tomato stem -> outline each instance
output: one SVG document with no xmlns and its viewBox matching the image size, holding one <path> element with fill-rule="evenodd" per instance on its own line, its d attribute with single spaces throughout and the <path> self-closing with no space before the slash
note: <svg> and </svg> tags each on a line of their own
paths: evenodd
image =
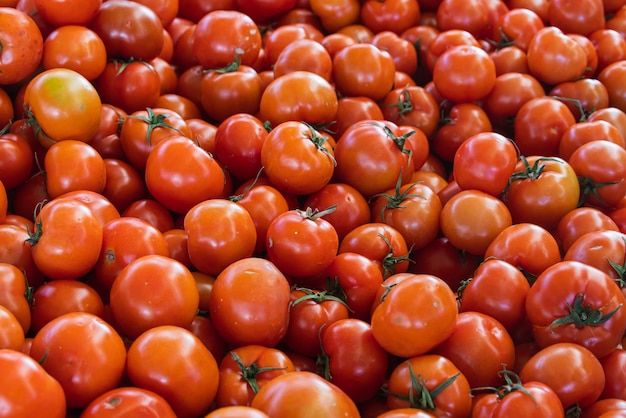
<svg viewBox="0 0 626 418">
<path fill-rule="evenodd" d="M 155 128 L 159 128 L 160 127 L 174 130 L 175 131 L 182 135 L 182 132 L 177 128 L 165 122 L 165 120 L 171 115 L 168 113 L 162 113 L 157 115 L 152 108 L 147 107 L 146 110 L 148 116 L 136 115 L 130 115 L 125 118 L 130 118 L 137 119 L 143 121 L 147 124 L 146 140 L 148 145 L 151 145 L 151 136 Z"/>
<path fill-rule="evenodd" d="M 376 198 L 380 197 L 384 197 L 389 201 L 381 208 L 380 215 L 383 222 L 385 218 L 384 216 L 387 209 L 402 209 L 407 207 L 401 204 L 406 200 L 414 197 L 418 197 L 427 200 L 424 196 L 418 193 L 409 193 L 412 187 L 421 182 L 413 183 L 403 191 L 401 191 L 402 185 L 402 169 L 398 177 L 395 188 L 394 195 L 386 193 L 381 193 L 373 195 L 369 199 L 370 201 Z"/>
<path fill-rule="evenodd" d="M 608 321 L 622 306 L 622 304 L 618 305 L 614 310 L 605 315 L 603 313 L 600 309 L 594 310 L 592 309 L 591 305 L 584 305 L 585 294 L 580 293 L 575 296 L 573 306 L 567 301 L 567 307 L 570 314 L 556 319 L 550 324 L 550 331 L 553 332 L 553 328 L 559 326 L 569 324 L 574 324 L 577 328 L 581 328 L 585 326 L 596 326 L 601 325 Z"/>
<path fill-rule="evenodd" d="M 247 382 L 255 394 L 259 392 L 259 388 L 257 380 L 257 375 L 264 372 L 271 371 L 282 370 L 286 370 L 286 368 L 270 367 L 260 367 L 255 363 L 250 364 L 252 365 L 246 366 L 241 359 L 235 351 L 231 351 L 230 354 L 233 359 L 241 369 L 241 375 L 243 379 Z"/>
<path fill-rule="evenodd" d="M 335 204 L 326 209 L 321 211 L 316 208 L 307 207 L 304 211 L 296 208 L 296 212 L 303 218 L 308 219 L 314 221 L 318 219 L 335 211 L 337 207 L 337 204 Z"/>
<path fill-rule="evenodd" d="M 578 176 L 578 179 L 580 187 L 580 196 L 578 204 L 578 207 L 582 206 L 587 199 L 590 195 L 594 196 L 600 203 L 606 207 L 610 207 L 598 193 L 598 189 L 603 187 L 621 183 L 624 180 L 605 182 L 596 182 L 590 177 Z"/>
</svg>

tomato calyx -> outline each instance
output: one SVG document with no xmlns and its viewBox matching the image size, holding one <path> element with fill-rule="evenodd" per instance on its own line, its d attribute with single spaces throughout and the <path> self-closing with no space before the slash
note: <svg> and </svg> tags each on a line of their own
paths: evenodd
<svg viewBox="0 0 626 418">
<path fill-rule="evenodd" d="M 623 289 L 626 285 L 626 262 L 624 265 L 620 265 L 611 260 L 610 261 L 607 257 L 607 261 L 613 269 L 617 274 L 617 278 L 615 280 L 619 287 Z"/>
<path fill-rule="evenodd" d="M 531 398 L 537 406 L 537 400 L 528 389 L 524 387 L 520 377 L 513 371 L 507 369 L 505 364 L 503 364 L 503 369 L 498 372 L 498 376 L 504 379 L 505 383 L 499 387 L 477 387 L 471 389 L 471 395 L 473 396 L 474 392 L 483 391 L 487 391 L 494 394 L 501 400 L 513 392 L 522 392 Z"/>
<path fill-rule="evenodd" d="M 574 324 L 577 328 L 581 328 L 585 326 L 596 326 L 601 325 L 608 321 L 622 306 L 622 303 L 612 311 L 605 315 L 603 313 L 600 309 L 594 310 L 592 309 L 591 305 L 584 305 L 585 294 L 578 293 L 575 298 L 572 306 L 568 301 L 567 306 L 570 314 L 556 319 L 551 323 L 549 327 L 552 333 L 553 328 L 561 325 L 570 324 Z"/>
<path fill-rule="evenodd" d="M 590 110 L 586 109 L 582 106 L 582 102 L 580 100 L 566 97 L 558 96 L 549 96 L 560 101 L 568 103 L 572 103 L 576 108 L 576 110 L 581 114 L 580 118 L 578 122 L 582 122 L 587 121 L 588 117 L 596 110 L 595 108 Z"/>
<path fill-rule="evenodd" d="M 335 204 L 326 209 L 321 211 L 315 207 L 315 209 L 308 207 L 304 210 L 296 209 L 296 213 L 303 218 L 310 220 L 315 221 L 333 212 L 337 209 L 337 205 Z"/>
<path fill-rule="evenodd" d="M 53 144 L 57 142 L 48 136 L 41 127 L 30 107 L 24 105 L 25 121 L 26 125 L 30 126 L 33 130 L 35 137 L 39 137 L 44 139 L 44 140 Z"/>
<path fill-rule="evenodd" d="M 578 204 L 578 207 L 582 206 L 583 204 L 589 196 L 592 196 L 605 207 L 609 208 L 611 206 L 606 203 L 598 193 L 598 189 L 604 187 L 621 183 L 624 180 L 622 179 L 618 181 L 600 182 L 596 182 L 590 177 L 578 176 L 578 180 L 580 185 L 580 196 Z"/>
<path fill-rule="evenodd" d="M 387 199 L 387 203 L 382 207 L 380 213 L 381 219 L 385 220 L 384 216 L 387 209 L 402 209 L 407 207 L 401 204 L 406 200 L 414 197 L 418 197 L 424 200 L 427 200 L 424 196 L 418 193 L 410 193 L 410 191 L 418 182 L 413 183 L 409 186 L 402 192 L 402 172 L 401 172 L 396 183 L 395 190 L 393 195 L 386 193 L 379 193 L 372 196 L 369 200 L 371 200 L 379 197 L 383 197 Z"/>
<path fill-rule="evenodd" d="M 514 172 L 509 178 L 507 185 L 502 193 L 505 201 L 509 190 L 513 182 L 521 180 L 538 180 L 544 171 L 545 167 L 544 161 L 555 161 L 560 162 L 561 160 L 557 158 L 547 157 L 543 157 L 537 158 L 531 166 L 530 164 L 525 156 L 521 156 L 519 157 L 525 167 L 522 171 Z"/>
<path fill-rule="evenodd" d="M 138 58 L 131 57 L 129 58 L 112 58 L 110 61 L 114 64 L 116 71 L 115 77 L 121 75 L 131 63 L 138 62 L 142 63 L 147 66 L 151 68 L 151 64 L 143 60 Z"/>
<path fill-rule="evenodd" d="M 415 374 L 409 361 L 407 364 L 411 380 L 411 387 L 407 395 L 390 392 L 383 387 L 383 392 L 387 395 L 409 402 L 409 407 L 426 411 L 431 411 L 436 410 L 435 399 L 438 395 L 455 381 L 461 373 L 456 374 L 447 378 L 431 390 L 428 389 L 424 380 L 420 374 L 416 375 Z"/>
<path fill-rule="evenodd" d="M 240 357 L 233 351 L 231 351 L 230 354 L 233 359 L 241 369 L 241 376 L 247 383 L 251 388 L 255 394 L 259 392 L 259 388 L 257 380 L 257 375 L 264 372 L 271 371 L 284 370 L 287 368 L 269 367 L 260 367 L 255 363 L 253 363 L 248 366 L 245 365 Z"/>
<path fill-rule="evenodd" d="M 310 134 L 307 135 L 308 139 L 316 146 L 317 150 L 323 153 L 330 158 L 336 168 L 337 164 L 336 159 L 329 149 L 323 146 L 328 141 L 328 137 L 319 134 L 318 130 L 313 126 L 305 122 L 302 122 L 310 129 Z"/>
<path fill-rule="evenodd" d="M 290 303 L 290 308 L 300 303 L 305 301 L 310 300 L 318 304 L 322 303 L 325 301 L 334 301 L 340 303 L 346 307 L 350 312 L 353 312 L 346 302 L 339 297 L 334 295 L 328 290 L 323 290 L 319 291 L 303 287 L 293 286 L 291 290 L 297 290 L 306 294 L 295 300 Z"/>
<path fill-rule="evenodd" d="M 411 262 L 410 255 L 410 249 L 406 254 L 398 256 L 394 256 L 392 247 L 391 243 L 387 237 L 383 234 L 378 234 L 383 240 L 389 248 L 389 252 L 386 254 L 381 263 L 383 268 L 383 277 L 386 278 L 396 273 L 396 269 L 395 266 L 404 262 L 407 261 Z"/>
<path fill-rule="evenodd" d="M 241 65 L 241 59 L 239 55 L 240 54 L 235 53 L 233 61 L 226 66 L 225 67 L 209 69 L 204 70 L 203 73 L 205 73 L 214 72 L 219 74 L 223 74 L 231 72 L 237 72 Z"/>
<path fill-rule="evenodd" d="M 136 115 L 130 115 L 125 117 L 128 118 L 137 119 L 143 121 L 147 124 L 146 140 L 148 145 L 151 145 L 151 136 L 154 129 L 160 127 L 164 128 L 171 129 L 183 135 L 183 133 L 177 128 L 165 122 L 166 119 L 171 116 L 169 113 L 164 113 L 156 114 L 153 109 L 148 107 L 146 109 L 148 116 Z"/>
<path fill-rule="evenodd" d="M 415 134 L 415 130 L 412 130 L 400 136 L 394 135 L 390 128 L 386 126 L 383 126 L 383 129 L 389 138 L 392 139 L 395 144 L 402 153 L 408 155 L 410 159 L 412 155 L 412 150 L 405 148 L 406 141 L 411 135 Z"/>
<path fill-rule="evenodd" d="M 12 124 L 12 120 L 9 120 L 9 121 L 5 126 L 0 129 L 0 136 L 1 136 L 9 132 Z M 1 53 L 1 49 L 0 47 L 0 51 Z"/>
</svg>

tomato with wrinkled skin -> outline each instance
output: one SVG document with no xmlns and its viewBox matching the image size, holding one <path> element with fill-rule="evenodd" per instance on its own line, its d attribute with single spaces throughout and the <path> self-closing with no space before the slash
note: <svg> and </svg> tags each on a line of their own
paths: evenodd
<svg viewBox="0 0 626 418">
<path fill-rule="evenodd" d="M 111 390 L 104 393 L 95 399 L 81 411 L 80 418 L 129 418 L 138 414 L 149 414 L 164 418 L 176 418 L 175 413 L 163 397 L 149 390 L 137 387 L 123 386 Z"/>
<path fill-rule="evenodd" d="M 26 12 L 12 7 L 2 7 L 0 10 L 0 22 L 3 29 L 2 37 L 0 41 L 3 51 L 3 59 L 0 68 L 0 85 L 8 85 L 20 82 L 30 76 L 35 70 L 39 64 L 42 56 L 43 41 L 43 36 L 36 23 Z"/>
<path fill-rule="evenodd" d="M 31 358 L 42 362 L 42 367 L 62 385 L 69 408 L 84 408 L 94 399 L 107 391 L 116 387 L 122 379 L 126 360 L 126 349 L 122 338 L 111 325 L 95 315 L 82 312 L 72 312 L 60 316 L 47 323 L 34 337 L 30 351 Z"/>
<path fill-rule="evenodd" d="M 530 358 L 524 365 L 519 374 L 522 382 L 537 381 L 545 384 L 552 388 L 561 401 L 565 409 L 576 404 L 583 410 L 597 400 L 601 394 L 605 383 L 605 376 L 600 361 L 591 351 L 579 344 L 563 342 L 554 344 L 542 349 Z"/>
<path fill-rule="evenodd" d="M 466 378 L 451 360 L 436 354 L 425 354 L 411 357 L 397 365 L 392 371 L 389 377 L 386 400 L 389 409 L 411 407 L 423 410 L 439 417 L 447 417 L 456 418 L 467 417 L 471 411 L 472 399 L 470 395 L 469 384 Z"/>
<path fill-rule="evenodd" d="M 333 384 L 316 374 L 306 371 L 300 371 L 281 375 L 267 383 L 252 400 L 251 406 L 264 412 L 274 418 L 289 418 L 308 415 L 331 418 L 350 417 L 358 417 L 359 413 L 357 407 L 347 394 Z"/>
<path fill-rule="evenodd" d="M 244 345 L 236 348 L 228 352 L 221 361 L 219 365 L 219 385 L 215 400 L 217 408 L 228 406 L 249 406 L 252 400 L 262 387 L 275 378 L 286 373 L 295 372 L 295 368 L 290 358 L 282 351 L 275 348 L 258 345 Z"/>
<path fill-rule="evenodd" d="M 28 243 L 32 248 L 32 258 L 38 269 L 49 279 L 76 279 L 88 273 L 96 263 L 102 244 L 102 225 L 98 219 L 85 204 L 70 198 L 57 198 L 43 206 L 37 216 L 35 230 L 29 233 Z"/>
<path fill-rule="evenodd" d="M 128 350 L 126 372 L 134 386 L 152 391 L 165 399 L 174 411 L 178 418 L 191 418 L 200 416 L 207 412 L 216 395 L 219 379 L 219 374 L 217 362 L 207 347 L 190 331 L 184 328 L 170 325 L 152 327 L 134 340 Z"/>
<path fill-rule="evenodd" d="M 5 349 L 0 349 L 0 364 L 2 368 L 6 372 L 0 382 L 0 390 L 2 402 L 6 415 L 18 417 L 43 416 L 54 418 L 66 418 L 66 399 L 63 389 L 58 380 L 53 377 L 34 359 L 25 354 L 15 350 Z M 11 395 L 18 392 L 16 397 Z"/>
<path fill-rule="evenodd" d="M 454 329 L 458 315 L 457 305 L 454 293 L 444 281 L 435 276 L 418 274 L 403 280 L 395 286 L 389 288 L 387 293 L 382 297 L 382 301 L 373 311 L 371 321 L 373 335 L 380 345 L 390 353 L 397 356 L 406 357 L 418 356 L 427 352 L 441 343 L 451 335 Z"/>
<path fill-rule="evenodd" d="M 586 348 L 599 358 L 607 354 L 618 346 L 626 329 L 626 312 L 622 308 L 626 303 L 626 299 L 620 288 L 609 275 L 596 268 L 578 261 L 565 260 L 550 267 L 540 274 L 529 290 L 526 300 L 526 310 L 528 318 L 533 327 L 533 334 L 537 343 L 542 347 L 561 342 L 575 343 Z"/>
<path fill-rule="evenodd" d="M 36 333 L 52 320 L 64 314 L 74 312 L 84 312 L 92 314 L 101 318 L 105 318 L 105 306 L 102 298 L 95 289 L 82 281 L 74 280 L 55 280 L 45 283 L 35 289 L 32 296 L 31 311 L 31 332 Z"/>
<path fill-rule="evenodd" d="M 250 344 L 257 344 L 272 347 L 282 340 L 287 330 L 289 318 L 290 285 L 283 273 L 271 262 L 265 259 L 257 258 L 244 258 L 228 265 L 216 278 L 210 297 L 210 313 L 211 319 L 220 336 L 228 343 L 235 347 Z"/>
<path fill-rule="evenodd" d="M 110 308 L 121 332 L 132 339 L 151 328 L 163 325 L 174 325 L 182 327 L 188 326 L 193 320 L 198 309 L 199 301 L 199 294 L 194 277 L 186 266 L 166 256 L 154 254 L 142 256 L 133 260 L 122 269 L 112 283 L 110 293 Z"/>
</svg>

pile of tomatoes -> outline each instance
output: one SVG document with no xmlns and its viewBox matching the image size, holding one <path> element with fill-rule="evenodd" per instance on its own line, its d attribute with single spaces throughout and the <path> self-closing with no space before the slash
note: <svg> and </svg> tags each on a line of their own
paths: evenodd
<svg viewBox="0 0 626 418">
<path fill-rule="evenodd" d="M 299 417 L 429 418 L 550 417 L 612 418 L 626 415 L 626 0 L 0 0 L 0 417 L 294 418 Z"/>
</svg>

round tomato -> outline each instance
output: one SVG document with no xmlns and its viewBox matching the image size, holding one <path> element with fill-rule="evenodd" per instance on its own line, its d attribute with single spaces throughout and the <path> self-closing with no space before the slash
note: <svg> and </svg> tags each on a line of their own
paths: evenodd
<svg viewBox="0 0 626 418">
<path fill-rule="evenodd" d="M 625 265 L 626 251 L 626 234 L 617 231 L 608 229 L 610 230 L 601 230 L 591 231 L 582 235 L 573 242 L 565 253 L 562 259 L 577 261 L 595 267 L 609 275 L 612 279 L 620 283 L 624 275 L 623 266 Z"/>
<path fill-rule="evenodd" d="M 567 252 L 570 246 L 580 237 L 588 232 L 597 231 L 619 231 L 619 227 L 611 217 L 598 209 L 590 207 L 580 207 L 568 213 L 559 221 L 555 233 L 564 252 Z"/>
<path fill-rule="evenodd" d="M 20 351 L 24 345 L 25 339 L 25 334 L 21 325 L 21 324 L 13 313 L 6 307 L 0 304 L 0 323 L 1 327 L 0 338 L 0 349 L 8 349 Z"/>
<path fill-rule="evenodd" d="M 0 24 L 3 28 L 2 38 L 0 40 L 3 52 L 3 59 L 0 65 L 0 85 L 8 85 L 17 83 L 24 80 L 32 74 L 40 63 L 42 55 L 43 43 L 43 37 L 39 28 L 33 19 L 25 12 L 12 7 L 2 7 L 0 10 Z"/>
<path fill-rule="evenodd" d="M 434 134 L 439 123 L 441 123 L 440 116 L 441 112 L 435 98 L 424 88 L 420 86 L 398 86 L 383 97 L 380 105 L 384 118 L 398 125 L 408 125 L 419 129 L 425 136 L 429 137 Z"/>
<path fill-rule="evenodd" d="M 12 189 L 26 181 L 32 173 L 32 169 L 34 161 L 34 152 L 28 140 L 22 135 L 0 129 L 0 179 L 5 189 Z"/>
<path fill-rule="evenodd" d="M 394 0 L 382 2 L 369 0 L 362 3 L 360 14 L 360 18 L 364 25 L 376 33 L 386 30 L 390 30 L 399 33 L 415 25 L 419 22 L 420 14 L 420 6 L 418 0 Z"/>
<path fill-rule="evenodd" d="M 0 295 L 0 306 L 4 307 L 13 314 L 20 324 L 25 335 L 31 327 L 31 313 L 30 304 L 32 296 L 32 288 L 29 288 L 25 274 L 20 268 L 8 263 L 0 262 L 0 286 L 5 290 Z"/>
<path fill-rule="evenodd" d="M 174 411 L 163 397 L 149 390 L 137 387 L 125 386 L 121 386 L 113 389 L 104 393 L 95 399 L 81 411 L 80 418 L 110 418 L 130 416 L 135 416 L 138 414 L 150 414 L 164 418 L 176 418 Z"/>
</svg>

